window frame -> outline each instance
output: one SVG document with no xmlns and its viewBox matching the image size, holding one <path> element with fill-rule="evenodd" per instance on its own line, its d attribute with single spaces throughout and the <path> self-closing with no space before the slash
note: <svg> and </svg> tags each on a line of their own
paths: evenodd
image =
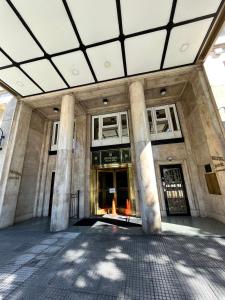
<svg viewBox="0 0 225 300">
<path fill-rule="evenodd" d="M 53 121 L 52 126 L 52 133 L 51 140 L 50 151 L 57 151 L 58 149 L 58 142 L 60 126 L 60 121 Z M 75 119 L 74 122 L 73 136 L 75 136 L 76 128 Z M 73 147 L 74 149 L 75 141 L 75 137 L 73 137 Z M 58 125 L 57 134 L 57 138 L 56 135 L 56 126 Z M 55 142 L 56 139 L 56 144 Z"/>
<path fill-rule="evenodd" d="M 129 126 L 127 110 L 122 112 L 112 113 L 97 115 L 92 116 L 92 147 L 104 146 L 108 145 L 121 144 L 125 144 L 130 143 L 129 134 Z M 107 138 L 103 139 L 103 129 L 106 128 L 113 128 L 116 126 L 114 125 L 103 125 L 103 119 L 108 117 L 116 117 L 117 121 L 118 133 L 118 137 Z M 128 135 L 126 136 L 122 136 L 122 121 L 121 116 L 123 115 L 127 116 L 126 117 L 127 129 Z M 99 120 L 99 131 L 98 135 L 99 139 L 97 140 L 94 139 L 94 121 L 97 117 Z"/>
<path fill-rule="evenodd" d="M 154 134 L 150 132 L 150 135 L 151 140 L 163 140 L 177 138 L 182 138 L 182 134 L 179 120 L 175 104 L 168 104 L 170 105 L 165 105 L 154 107 L 147 108 L 147 111 L 151 111 L 152 121 L 153 126 L 154 130 Z M 157 120 L 167 120 L 169 128 L 167 132 L 158 132 L 157 129 Z M 156 112 L 161 109 L 165 109 L 166 118 L 161 119 L 157 119 Z M 175 121 L 177 126 L 177 130 L 174 130 L 173 125 L 172 117 L 171 115 L 170 108 L 172 108 L 174 113 Z M 150 131 L 150 127 L 149 130 Z"/>
<path fill-rule="evenodd" d="M 54 121 L 52 125 L 52 130 L 51 145 L 51 151 L 56 151 L 57 149 L 58 141 L 59 131 L 60 125 L 60 121 Z M 57 132 L 56 131 L 56 127 L 58 127 Z"/>
</svg>

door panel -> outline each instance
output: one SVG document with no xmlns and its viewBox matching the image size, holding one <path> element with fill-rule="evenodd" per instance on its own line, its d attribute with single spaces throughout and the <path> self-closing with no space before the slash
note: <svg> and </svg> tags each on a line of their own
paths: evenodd
<svg viewBox="0 0 225 300">
<path fill-rule="evenodd" d="M 190 210 L 188 201 L 186 191 L 181 165 L 165 165 L 160 167 L 162 182 L 163 190 L 166 204 L 167 212 L 168 215 L 190 215 Z"/>
<path fill-rule="evenodd" d="M 102 214 L 104 211 L 108 212 L 111 210 L 112 206 L 112 202 L 113 198 L 115 199 L 115 203 L 117 211 L 117 213 L 121 213 L 123 214 L 126 207 L 126 201 L 129 197 L 128 178 L 127 169 L 109 169 L 111 170 L 102 171 L 98 171 L 98 207 L 99 211 L 101 210 L 100 214 Z M 110 193 L 110 188 L 114 188 L 115 189 L 115 193 Z"/>
<path fill-rule="evenodd" d="M 117 201 L 117 207 L 120 208 L 125 208 L 126 206 L 126 201 L 128 198 L 129 197 L 128 192 L 128 181 L 127 170 L 124 170 L 120 171 L 116 171 L 116 183 Z"/>
<path fill-rule="evenodd" d="M 99 179 L 99 191 L 98 204 L 100 209 L 110 208 L 112 205 L 112 200 L 115 194 L 109 193 L 109 189 L 114 187 L 113 182 L 113 172 L 100 172 L 98 173 Z"/>
</svg>

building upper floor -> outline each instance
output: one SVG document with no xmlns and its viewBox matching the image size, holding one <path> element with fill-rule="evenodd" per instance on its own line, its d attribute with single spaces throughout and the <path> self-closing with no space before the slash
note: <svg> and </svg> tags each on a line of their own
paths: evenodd
<svg viewBox="0 0 225 300">
<path fill-rule="evenodd" d="M 95 115 L 91 116 L 91 128 L 87 129 L 91 131 L 91 147 L 98 147 L 114 145 L 130 144 L 130 127 L 129 125 L 131 121 L 128 111 L 122 111 L 124 112 L 104 113 L 106 114 Z M 166 105 L 153 107 L 147 107 L 146 109 L 148 117 L 149 126 L 149 130 L 151 141 L 159 142 L 161 141 L 165 143 L 167 141 L 171 142 L 175 139 L 182 139 L 182 133 L 177 111 L 175 104 L 170 104 Z M 58 137 L 59 135 L 60 121 L 54 121 L 52 125 L 51 151 L 57 150 Z M 76 127 L 76 119 L 75 121 L 75 129 Z"/>
</svg>

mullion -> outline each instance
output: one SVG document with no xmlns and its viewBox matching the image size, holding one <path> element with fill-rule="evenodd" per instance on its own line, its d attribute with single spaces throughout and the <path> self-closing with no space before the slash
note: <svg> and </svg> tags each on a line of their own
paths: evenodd
<svg viewBox="0 0 225 300">
<path fill-rule="evenodd" d="M 70 10 L 66 0 L 62 0 L 68 16 L 72 26 L 75 34 L 77 38 L 80 45 L 80 51 L 81 49 L 84 55 L 90 70 L 95 81 L 96 82 L 98 82 L 96 75 L 90 61 L 88 56 L 86 52 L 86 48 L 82 41 L 82 40 L 79 33 L 76 25 Z"/>
<path fill-rule="evenodd" d="M 213 19 L 211 24 L 207 32 L 197 53 L 195 59 L 193 63 L 195 64 L 201 52 L 208 37 L 210 32 L 211 32 L 212 28 L 214 25 L 216 21 L 216 16 L 218 16 L 220 11 L 221 11 L 222 7 L 225 9 L 225 7 L 223 7 L 225 4 L 225 0 L 222 0 L 218 8 L 216 13 L 214 15 L 214 19 Z"/>
<path fill-rule="evenodd" d="M 29 76 L 26 71 L 23 70 L 18 63 L 13 60 L 2 48 L 0 48 L 3 54 L 11 61 L 13 65 L 12 64 L 9 68 L 13 67 L 17 67 L 20 71 L 34 83 L 43 93 L 45 92 L 34 79 Z"/>
<path fill-rule="evenodd" d="M 122 53 L 123 65 L 125 77 L 127 76 L 127 69 L 126 58 L 124 42 L 125 41 L 125 37 L 123 33 L 122 19 L 122 15 L 121 10 L 120 0 L 116 0 L 117 12 L 118 22 L 120 34 L 119 39 L 120 40 Z"/>
<path fill-rule="evenodd" d="M 172 7 L 171 11 L 170 18 L 169 22 L 166 28 L 167 29 L 167 33 L 165 42 L 162 56 L 161 61 L 160 70 L 163 70 L 164 63 L 167 50 L 169 42 L 170 36 L 171 31 L 173 27 L 173 20 L 176 8 L 177 2 L 177 0 L 173 0 Z"/>
<path fill-rule="evenodd" d="M 85 46 L 81 39 L 74 20 L 71 13 L 66 0 L 62 0 L 68 16 L 74 30 L 76 36 L 80 44 L 80 47 L 56 53 L 51 54 L 51 55 L 46 52 L 38 40 L 10 0 L 6 0 L 16 15 L 22 23 L 31 36 L 40 48 L 45 55 L 42 57 L 38 57 L 17 63 L 3 50 L 2 51 L 8 58 L 13 64 L 1 67 L 0 66 L 0 70 L 9 68 L 15 66 L 19 68 L 43 93 L 47 93 L 59 91 L 66 90 L 66 88 L 59 89 L 52 91 L 46 92 L 37 84 L 33 78 L 28 75 L 20 66 L 20 64 L 35 62 L 44 58 L 49 61 L 68 88 L 72 88 L 90 85 L 99 82 L 106 82 L 111 80 L 115 80 L 123 78 L 130 77 L 152 73 L 157 72 L 160 70 L 168 70 L 186 66 L 190 66 L 196 63 L 197 58 L 201 52 L 205 42 L 212 27 L 216 20 L 216 15 L 217 17 L 222 7 L 224 4 L 225 0 L 222 1 L 216 13 L 210 14 L 192 19 L 179 22 L 174 24 L 173 20 L 175 12 L 177 0 L 173 0 L 169 23 L 165 26 L 150 29 L 126 35 L 123 34 L 121 9 L 119 0 L 116 0 L 118 21 L 120 31 L 120 35 L 118 38 L 114 38 L 99 42 L 91 44 Z M 153 32 L 159 31 L 160 30 L 167 30 L 167 34 L 162 57 L 160 68 L 159 70 L 149 71 L 137 74 L 127 75 L 126 56 L 124 46 L 124 42 L 125 38 L 130 38 L 141 35 Z M 168 68 L 163 68 L 164 62 L 169 41 L 170 35 L 172 28 L 188 24 L 197 22 L 206 19 L 210 18 L 214 17 L 214 18 L 204 39 L 193 63 L 186 64 L 172 67 Z M 114 42 L 120 40 L 123 60 L 124 72 L 125 76 L 120 77 L 111 79 L 103 80 L 98 81 L 88 56 L 86 52 L 86 49 Z M 82 51 L 85 57 L 95 82 L 87 84 L 83 84 L 76 86 L 70 86 L 65 79 L 54 63 L 51 59 L 52 57 L 56 57 L 60 55 L 67 54 L 78 50 Z M 40 94 L 35 94 L 24 97 L 28 97 L 35 96 Z M 2 81 L 7 87 L 8 85 Z M 14 90 L 13 88 L 10 89 Z"/>
<path fill-rule="evenodd" d="M 130 78 L 136 76 L 140 76 L 150 74 L 152 74 L 160 71 L 160 69 L 157 70 L 144 72 L 136 74 L 128 75 L 127 76 L 127 77 L 122 76 L 115 78 L 99 81 L 97 82 L 100 83 L 112 81 L 114 81 L 122 79 Z M 193 63 L 188 63 L 190 64 L 186 64 L 178 66 L 171 67 L 163 69 L 164 70 L 171 70 L 183 67 L 188 67 L 193 66 Z M 78 85 L 76 86 L 71 86 L 70 89 L 82 87 L 86 86 L 90 86 L 95 84 L 95 82 L 93 82 L 91 83 Z M 52 93 L 60 91 L 64 91 L 68 89 L 66 88 L 61 88 L 63 89 L 58 89 L 44 93 L 47 94 Z M 23 98 L 31 97 L 39 95 L 40 94 L 34 94 L 32 95 L 26 96 Z"/>
<path fill-rule="evenodd" d="M 51 60 L 49 55 L 45 50 L 32 31 L 25 21 L 16 8 L 12 3 L 10 0 L 6 0 L 9 5 L 14 12 L 25 28 L 29 33 L 33 39 L 42 51 L 44 54 L 43 58 L 48 59 L 48 60 L 58 74 L 66 85 L 68 88 L 69 86 L 69 85 L 65 79 L 52 60 Z"/>
<path fill-rule="evenodd" d="M 138 32 L 129 34 L 128 35 L 124 35 L 124 39 L 126 38 L 130 38 L 158 31 L 163 30 L 167 30 L 168 26 L 166 25 L 167 26 L 162 26 L 145 30 L 143 31 Z M 185 21 L 180 22 L 173 25 L 173 28 L 176 27 L 180 26 L 185 25 L 199 21 L 213 17 L 215 17 L 215 14 L 212 14 Z M 58 56 L 75 52 L 82 49 L 79 47 L 51 54 L 47 54 L 47 58 L 57 57 Z M 98 42 L 92 44 L 86 45 L 86 49 L 91 48 L 110 43 L 120 40 L 117 38 L 113 38 L 104 41 Z M 21 61 L 18 63 L 23 64 L 33 62 L 43 59 L 44 56 L 40 57 L 38 57 L 27 60 Z M 6 66 L 0 67 L 0 69 L 4 69 L 10 67 L 10 64 Z"/>
</svg>

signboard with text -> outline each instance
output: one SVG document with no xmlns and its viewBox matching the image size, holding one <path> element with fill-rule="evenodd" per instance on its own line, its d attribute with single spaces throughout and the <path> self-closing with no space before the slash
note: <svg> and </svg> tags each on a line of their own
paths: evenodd
<svg viewBox="0 0 225 300">
<path fill-rule="evenodd" d="M 92 163 L 93 165 L 97 165 L 121 163 L 127 163 L 131 162 L 131 159 L 130 148 L 120 148 L 118 149 L 113 149 L 105 150 L 93 151 L 92 154 Z"/>
</svg>

